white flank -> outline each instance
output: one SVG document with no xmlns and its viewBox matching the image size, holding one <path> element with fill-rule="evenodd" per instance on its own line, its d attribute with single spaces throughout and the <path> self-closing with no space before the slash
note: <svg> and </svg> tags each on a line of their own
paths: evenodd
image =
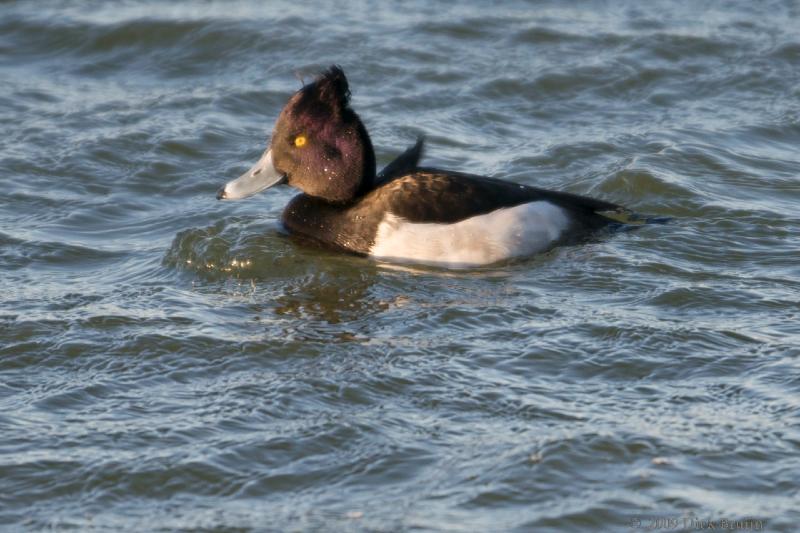
<svg viewBox="0 0 800 533">
<path fill-rule="evenodd" d="M 426 223 L 410 223 L 390 213 L 379 224 L 374 244 L 370 250 L 370 255 L 380 260 L 412 262 L 453 267 L 468 267 L 485 265 L 511 258 L 528 256 L 545 250 L 553 244 L 569 226 L 569 220 L 563 209 L 545 201 L 537 201 L 510 208 L 505 208 L 450 224 Z"/>
</svg>

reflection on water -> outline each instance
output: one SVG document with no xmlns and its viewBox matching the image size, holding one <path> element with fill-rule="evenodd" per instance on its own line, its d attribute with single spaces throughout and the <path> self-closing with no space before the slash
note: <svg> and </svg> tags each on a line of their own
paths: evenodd
<svg viewBox="0 0 800 533">
<path fill-rule="evenodd" d="M 293 318 L 301 320 L 323 321 L 332 324 L 346 323 L 364 319 L 387 309 L 391 304 L 374 297 L 372 290 L 376 277 L 362 274 L 355 278 L 332 275 L 316 275 L 299 286 L 288 288 L 283 296 L 277 298 L 275 312 L 280 315 L 288 315 Z"/>
</svg>

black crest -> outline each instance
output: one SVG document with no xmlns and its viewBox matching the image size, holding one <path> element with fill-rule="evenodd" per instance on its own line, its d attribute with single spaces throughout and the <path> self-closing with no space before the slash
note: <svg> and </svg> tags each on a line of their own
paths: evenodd
<svg viewBox="0 0 800 533">
<path fill-rule="evenodd" d="M 326 104 L 335 111 L 343 110 L 349 105 L 350 95 L 349 85 L 344 72 L 341 67 L 337 65 L 333 65 L 321 74 L 310 84 L 303 89 L 304 93 L 321 102 Z"/>
</svg>

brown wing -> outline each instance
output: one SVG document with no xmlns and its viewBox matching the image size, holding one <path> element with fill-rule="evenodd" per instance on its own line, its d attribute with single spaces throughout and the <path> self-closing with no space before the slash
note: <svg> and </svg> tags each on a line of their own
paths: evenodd
<svg viewBox="0 0 800 533">
<path fill-rule="evenodd" d="M 618 211 L 624 208 L 612 203 L 569 193 L 545 190 L 497 179 L 460 173 L 440 171 L 436 169 L 421 168 L 408 175 L 393 180 L 366 195 L 360 204 L 382 206 L 390 212 L 411 222 L 452 223 L 499 209 L 536 201 L 547 201 L 566 209 L 578 217 L 595 217 L 599 212 Z"/>
<path fill-rule="evenodd" d="M 424 146 L 424 137 L 419 137 L 414 145 L 405 150 L 404 152 L 388 164 L 377 176 L 374 186 L 377 187 L 391 180 L 414 172 L 417 168 L 423 154 Z"/>
</svg>

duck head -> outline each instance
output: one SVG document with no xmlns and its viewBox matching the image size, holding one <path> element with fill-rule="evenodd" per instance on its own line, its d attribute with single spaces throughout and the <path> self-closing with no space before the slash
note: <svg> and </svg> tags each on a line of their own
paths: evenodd
<svg viewBox="0 0 800 533">
<path fill-rule="evenodd" d="M 309 195 L 333 203 L 344 203 L 360 195 L 371 186 L 375 176 L 375 156 L 369 136 L 359 117 L 349 106 L 350 92 L 345 74 L 339 66 L 332 66 L 293 95 L 281 112 L 275 125 L 269 146 L 255 165 L 238 178 L 227 183 L 217 193 L 217 199 L 241 199 L 283 182 L 297 188 Z"/>
</svg>

